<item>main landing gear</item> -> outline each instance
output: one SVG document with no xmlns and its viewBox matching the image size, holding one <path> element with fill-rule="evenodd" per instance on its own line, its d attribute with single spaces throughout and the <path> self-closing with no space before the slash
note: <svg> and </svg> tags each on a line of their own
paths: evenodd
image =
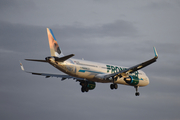
<svg viewBox="0 0 180 120">
<path fill-rule="evenodd" d="M 136 90 L 135 96 L 139 96 L 140 94 L 138 91 L 139 86 L 134 86 L 134 87 Z"/>
<path fill-rule="evenodd" d="M 111 84 L 110 86 L 111 90 L 119 88 L 118 87 L 118 85 L 114 83 L 115 84 Z"/>
<path fill-rule="evenodd" d="M 80 84 L 82 87 L 81 88 L 81 92 L 84 92 L 82 93 L 87 92 L 89 91 L 89 90 L 87 86 L 88 83 L 86 82 L 80 82 Z"/>
<path fill-rule="evenodd" d="M 88 92 L 90 90 L 86 87 L 82 86 L 81 91 L 82 92 Z"/>
<path fill-rule="evenodd" d="M 119 88 L 118 87 L 118 85 L 114 82 L 117 80 L 117 76 L 115 79 L 115 77 L 111 78 L 113 79 L 113 84 L 110 85 L 111 90 Z"/>
<path fill-rule="evenodd" d="M 119 88 L 118 87 L 118 85 L 114 83 L 115 84 L 111 84 L 110 86 L 111 90 Z M 134 86 L 134 87 L 136 90 L 135 96 L 139 96 L 140 94 L 138 91 L 139 86 Z"/>
</svg>

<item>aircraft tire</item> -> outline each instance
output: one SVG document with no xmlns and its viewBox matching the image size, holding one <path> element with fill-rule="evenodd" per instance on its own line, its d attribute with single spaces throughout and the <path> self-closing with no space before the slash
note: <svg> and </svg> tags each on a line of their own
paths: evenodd
<svg viewBox="0 0 180 120">
<path fill-rule="evenodd" d="M 83 92 L 85 92 L 84 87 L 81 87 L 81 92 L 85 93 Z"/>
<path fill-rule="evenodd" d="M 114 89 L 117 89 L 118 87 L 118 85 L 116 84 L 114 84 Z"/>
<path fill-rule="evenodd" d="M 140 94 L 141 93 L 137 92 L 136 91 L 135 96 L 139 96 Z"/>
<path fill-rule="evenodd" d="M 118 87 L 118 85 L 116 84 L 111 84 L 110 86 L 111 90 L 119 88 Z"/>
<path fill-rule="evenodd" d="M 114 88 L 114 84 L 111 84 L 110 87 L 112 91 Z"/>
<path fill-rule="evenodd" d="M 85 92 L 88 92 L 90 90 L 87 88 L 86 87 Z"/>
</svg>

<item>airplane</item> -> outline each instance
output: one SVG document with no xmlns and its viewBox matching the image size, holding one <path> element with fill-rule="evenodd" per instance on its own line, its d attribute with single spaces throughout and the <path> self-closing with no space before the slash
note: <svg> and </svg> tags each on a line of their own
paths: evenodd
<svg viewBox="0 0 180 120">
<path fill-rule="evenodd" d="M 149 79 L 145 73 L 141 69 L 155 62 L 156 62 L 157 58 L 158 58 L 158 54 L 155 47 L 153 47 L 155 56 L 151 59 L 142 63 L 136 65 L 131 67 L 124 67 L 110 64 L 106 64 L 88 61 L 85 60 L 75 59 L 70 58 L 74 56 L 74 54 L 66 55 L 64 55 L 56 40 L 56 39 L 51 29 L 47 28 L 47 33 L 49 44 L 51 56 L 46 57 L 44 60 L 34 59 L 26 59 L 24 60 L 31 61 L 42 62 L 51 64 L 54 67 L 66 74 L 58 74 L 44 73 L 40 73 L 25 71 L 25 70 L 21 62 L 20 63 L 21 69 L 26 72 L 35 75 L 39 75 L 47 77 L 45 78 L 54 77 L 60 77 L 62 81 L 66 79 L 71 79 L 75 80 L 80 83 L 81 87 L 81 92 L 87 92 L 96 88 L 96 82 L 101 83 L 110 83 L 110 89 L 117 89 L 119 84 L 125 85 L 132 86 L 135 88 L 136 92 L 135 91 L 135 96 L 139 96 L 141 94 L 137 91 L 139 87 L 147 86 L 149 83 Z"/>
</svg>

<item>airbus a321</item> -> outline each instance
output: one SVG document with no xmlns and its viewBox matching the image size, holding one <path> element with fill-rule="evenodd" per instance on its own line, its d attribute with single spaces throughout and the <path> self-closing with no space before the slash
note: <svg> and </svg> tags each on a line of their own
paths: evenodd
<svg viewBox="0 0 180 120">
<path fill-rule="evenodd" d="M 28 61 L 33 61 L 49 63 L 49 64 L 66 74 L 57 74 L 41 73 L 31 72 L 25 71 L 23 66 L 21 62 L 20 61 L 21 69 L 24 71 L 28 73 L 32 73 L 34 75 L 39 75 L 47 77 L 45 78 L 54 77 L 60 77 L 62 81 L 63 80 L 68 79 L 73 79 L 80 83 L 82 92 L 88 92 L 89 90 L 93 90 L 96 86 L 96 82 L 103 83 L 110 83 L 110 89 L 117 89 L 119 84 L 132 86 L 136 89 L 135 95 L 138 96 L 141 94 L 137 91 L 139 87 L 147 86 L 149 83 L 149 79 L 144 72 L 139 69 L 141 69 L 157 61 L 158 55 L 155 47 L 153 48 L 154 50 L 155 57 L 147 61 L 128 68 L 129 67 L 124 67 L 115 65 L 92 62 L 84 60 L 74 59 L 70 58 L 74 56 L 74 54 L 66 55 L 65 56 L 62 52 L 51 29 L 47 28 L 47 35 L 48 37 L 51 56 L 47 57 L 43 60 L 35 59 L 24 59 Z"/>
</svg>

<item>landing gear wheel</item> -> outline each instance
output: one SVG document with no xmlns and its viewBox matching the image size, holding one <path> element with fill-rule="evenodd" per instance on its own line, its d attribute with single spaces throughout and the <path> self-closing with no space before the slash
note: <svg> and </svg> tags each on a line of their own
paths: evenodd
<svg viewBox="0 0 180 120">
<path fill-rule="evenodd" d="M 114 88 L 114 84 L 111 84 L 110 87 L 112 91 Z"/>
<path fill-rule="evenodd" d="M 141 94 L 138 92 L 136 92 L 135 95 L 138 96 Z"/>
<path fill-rule="evenodd" d="M 85 93 L 83 92 L 85 92 L 84 87 L 81 87 L 81 92 Z"/>
<path fill-rule="evenodd" d="M 118 87 L 118 85 L 116 84 L 114 84 L 114 88 L 117 89 Z"/>
<path fill-rule="evenodd" d="M 81 88 L 81 92 L 84 92 L 82 93 L 87 92 L 90 90 L 86 87 L 82 86 Z"/>
<path fill-rule="evenodd" d="M 85 92 L 88 92 L 90 90 L 87 88 L 85 88 Z"/>
<path fill-rule="evenodd" d="M 111 90 L 119 88 L 118 87 L 118 85 L 116 84 L 111 84 L 110 86 Z"/>
</svg>

